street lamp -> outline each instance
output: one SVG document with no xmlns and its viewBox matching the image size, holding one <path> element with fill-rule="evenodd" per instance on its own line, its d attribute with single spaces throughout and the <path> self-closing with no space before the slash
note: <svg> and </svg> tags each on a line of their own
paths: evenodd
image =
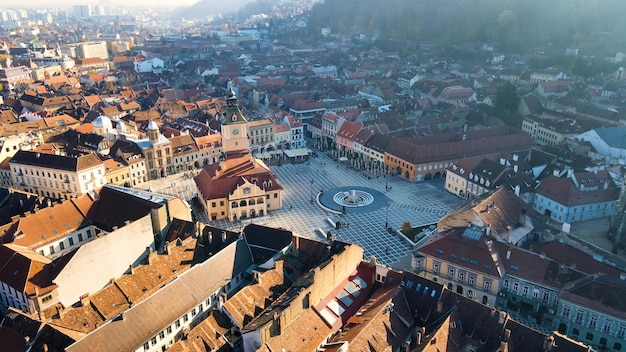
<svg viewBox="0 0 626 352">
<path fill-rule="evenodd" d="M 311 180 L 310 183 L 310 202 L 312 205 L 313 201 L 313 190 L 314 180 Z"/>
<path fill-rule="evenodd" d="M 388 177 L 389 173 L 387 172 L 385 172 L 385 190 L 388 191 L 389 191 L 388 181 Z"/>
<path fill-rule="evenodd" d="M 388 202 L 385 206 L 386 208 L 386 212 L 385 225 L 385 229 L 389 228 L 388 227 L 388 210 L 390 206 L 390 205 Z"/>
</svg>

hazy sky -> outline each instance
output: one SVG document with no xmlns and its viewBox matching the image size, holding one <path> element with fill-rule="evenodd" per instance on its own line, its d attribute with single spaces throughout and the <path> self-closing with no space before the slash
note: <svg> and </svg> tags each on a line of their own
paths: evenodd
<svg viewBox="0 0 626 352">
<path fill-rule="evenodd" d="M 45 0 L 31 0 L 26 2 L 22 0 L 5 0 L 0 2 L 0 8 L 6 8 L 11 7 L 15 8 L 36 7 L 63 7 L 75 5 L 87 5 L 118 6 L 122 5 L 127 6 L 131 4 L 134 6 L 171 6 L 192 5 L 200 0 L 134 0 L 130 2 L 122 0 L 89 1 L 79 0 L 63 0 L 59 1 Z"/>
</svg>

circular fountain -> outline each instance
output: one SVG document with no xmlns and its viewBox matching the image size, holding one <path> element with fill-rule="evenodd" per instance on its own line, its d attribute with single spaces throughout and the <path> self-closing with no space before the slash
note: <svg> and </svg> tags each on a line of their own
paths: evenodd
<svg viewBox="0 0 626 352">
<path fill-rule="evenodd" d="M 349 207 L 353 208 L 366 206 L 370 204 L 374 201 L 374 197 L 369 193 L 362 190 L 352 189 L 351 190 L 338 192 L 333 197 L 333 201 L 337 204 L 341 206 Z"/>
</svg>

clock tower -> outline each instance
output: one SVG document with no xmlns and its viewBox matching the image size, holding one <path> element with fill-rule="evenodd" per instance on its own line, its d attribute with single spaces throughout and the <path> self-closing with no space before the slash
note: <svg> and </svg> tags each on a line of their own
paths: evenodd
<svg viewBox="0 0 626 352">
<path fill-rule="evenodd" d="M 227 155 L 249 153 L 248 128 L 248 122 L 242 114 L 238 106 L 238 100 L 232 88 L 231 87 L 227 99 L 227 107 L 221 127 L 222 141 L 222 146 L 223 152 Z"/>
</svg>

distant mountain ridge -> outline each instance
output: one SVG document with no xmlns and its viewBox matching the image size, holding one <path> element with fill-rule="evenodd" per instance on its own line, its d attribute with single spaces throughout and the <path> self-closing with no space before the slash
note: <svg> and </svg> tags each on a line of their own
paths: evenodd
<svg viewBox="0 0 626 352">
<path fill-rule="evenodd" d="M 254 2 L 254 0 L 231 0 L 227 1 L 219 0 L 202 0 L 192 5 L 185 8 L 176 14 L 174 14 L 174 17 L 189 18 L 187 19 L 197 18 L 197 19 L 210 17 L 220 13 L 222 14 L 235 12 L 247 5 Z"/>
</svg>

